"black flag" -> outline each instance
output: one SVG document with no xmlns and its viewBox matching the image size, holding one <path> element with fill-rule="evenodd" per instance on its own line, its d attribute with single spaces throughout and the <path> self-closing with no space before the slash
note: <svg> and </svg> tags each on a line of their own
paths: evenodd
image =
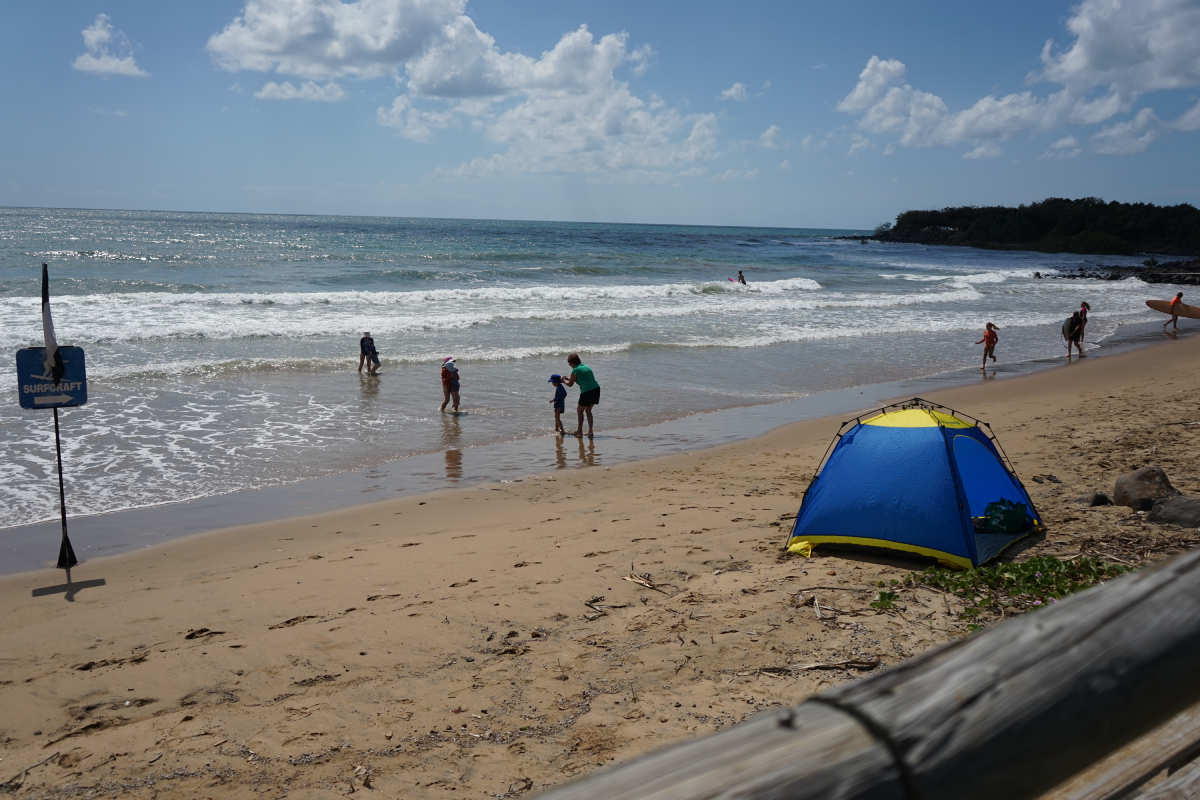
<svg viewBox="0 0 1200 800">
<path fill-rule="evenodd" d="M 56 340 L 50 307 L 48 275 L 48 264 L 42 263 L 42 316 L 45 347 L 44 375 L 52 378 L 55 385 L 59 384 L 65 371 L 65 365 Z"/>
</svg>

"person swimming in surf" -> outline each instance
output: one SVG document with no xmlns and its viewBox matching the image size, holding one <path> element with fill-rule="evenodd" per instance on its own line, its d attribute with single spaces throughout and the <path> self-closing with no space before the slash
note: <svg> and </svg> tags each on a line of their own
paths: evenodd
<svg viewBox="0 0 1200 800">
<path fill-rule="evenodd" d="M 748 285 L 746 280 L 741 270 L 739 270 L 738 273 L 737 283 L 741 285 Z"/>
</svg>

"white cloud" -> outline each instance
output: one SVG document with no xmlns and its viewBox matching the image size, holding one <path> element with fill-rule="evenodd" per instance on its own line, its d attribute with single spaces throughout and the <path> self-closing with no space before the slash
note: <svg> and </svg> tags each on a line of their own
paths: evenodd
<svg viewBox="0 0 1200 800">
<path fill-rule="evenodd" d="M 779 141 L 779 136 L 781 129 L 776 125 L 772 125 L 762 133 L 759 138 L 758 145 L 760 148 L 771 149 L 778 149 L 782 146 Z"/>
<path fill-rule="evenodd" d="M 503 151 L 437 173 L 446 176 L 477 176 L 519 172 L 587 173 L 606 180 L 619 176 L 642 181 L 667 180 L 696 169 L 718 154 L 715 114 L 684 114 L 652 94 L 644 101 L 617 74 L 622 67 L 639 76 L 653 64 L 654 52 L 648 45 L 631 49 L 624 32 L 595 38 L 585 25 L 562 36 L 552 48 L 537 57 L 500 50 L 495 40 L 464 13 L 466 0 L 248 0 L 241 14 L 207 43 L 218 65 L 226 69 L 274 72 L 307 79 L 299 87 L 271 82 L 256 95 L 265 99 L 339 99 L 344 92 L 334 80 L 388 76 L 406 84 L 404 92 L 376 111 L 376 121 L 413 141 L 428 141 L 440 130 L 458 126 L 476 131 Z"/>
<path fill-rule="evenodd" d="M 755 97 L 761 97 L 766 94 L 772 85 L 769 80 L 764 82 L 760 91 L 756 93 Z"/>
<path fill-rule="evenodd" d="M 1053 42 L 1047 42 L 1042 52 L 1043 70 L 1029 76 L 1030 82 L 1053 82 L 1063 87 L 1042 98 L 1029 91 L 982 98 L 969 108 L 952 112 L 939 96 L 916 89 L 905 82 L 906 66 L 898 60 L 871 57 L 853 90 L 836 106 L 838 110 L 860 116 L 858 126 L 868 133 L 894 135 L 899 144 L 915 147 L 950 146 L 966 141 L 1003 140 L 1024 131 L 1072 125 L 1096 125 L 1130 110 L 1140 97 L 1152 91 L 1200 86 L 1200 4 L 1192 0 L 1083 0 L 1074 10 L 1066 25 L 1075 38 L 1068 48 L 1056 54 Z M 1144 108 L 1132 122 L 1114 124 L 1097 135 L 1097 152 L 1138 153 L 1162 133 L 1163 125 L 1144 122 Z M 1183 115 L 1172 127 L 1187 130 L 1200 128 L 1200 109 Z"/>
<path fill-rule="evenodd" d="M 340 100 L 344 95 L 344 91 L 340 85 L 331 81 L 323 85 L 319 85 L 313 81 L 306 81 L 298 87 L 286 81 L 281 84 L 274 82 L 269 82 L 260 90 L 254 93 L 256 98 L 270 100 L 296 100 L 333 102 Z"/>
<path fill-rule="evenodd" d="M 349 3 L 338 0 L 247 0 L 241 14 L 208 40 L 207 47 L 219 66 L 230 71 L 247 70 L 279 73 L 316 81 L 350 77 L 367 78 L 388 75 L 425 50 L 432 41 L 454 35 L 453 27 L 461 22 L 466 0 L 358 0 Z"/>
<path fill-rule="evenodd" d="M 779 170 L 790 170 L 793 166 L 790 161 L 786 159 L 779 164 Z"/>
<path fill-rule="evenodd" d="M 1082 151 L 1075 136 L 1067 136 L 1057 140 L 1051 144 L 1046 152 L 1039 156 L 1039 160 L 1055 159 L 1062 160 L 1074 158 L 1080 155 Z"/>
<path fill-rule="evenodd" d="M 875 147 L 868 138 L 859 133 L 853 133 L 851 136 L 851 145 L 848 151 L 847 155 L 852 156 L 859 152 Z"/>
<path fill-rule="evenodd" d="M 988 141 L 980 144 L 970 151 L 964 154 L 962 158 L 968 160 L 978 160 L 993 159 L 999 156 L 1002 152 L 1000 148 L 993 142 Z"/>
<path fill-rule="evenodd" d="M 803 149 L 808 150 L 812 146 L 813 142 L 813 135 L 809 134 L 801 140 L 800 145 Z"/>
<path fill-rule="evenodd" d="M 720 92 L 716 99 L 724 101 L 731 100 L 737 102 L 743 102 L 747 101 L 749 96 L 746 85 L 736 81 L 732 86 L 727 89 Z"/>
<path fill-rule="evenodd" d="M 729 169 L 722 173 L 713 176 L 710 180 L 714 183 L 721 184 L 737 180 L 750 180 L 756 177 L 759 173 L 758 168 L 743 170 Z"/>
<path fill-rule="evenodd" d="M 1200 129 L 1200 101 L 1199 101 L 1176 120 L 1172 126 L 1179 130 L 1190 131 Z"/>
<path fill-rule="evenodd" d="M 138 67 L 132 54 L 133 47 L 123 32 L 114 30 L 106 14 L 99 14 L 93 23 L 82 32 L 87 52 L 77 57 L 72 64 L 74 69 L 86 72 L 92 72 L 107 75 L 120 75 L 138 77 L 148 77 L 149 73 Z M 110 46 L 118 51 L 119 55 L 112 54 Z"/>
<path fill-rule="evenodd" d="M 1108 155 L 1126 155 L 1144 151 L 1162 132 L 1161 122 L 1151 109 L 1145 107 L 1131 120 L 1106 126 L 1092 137 L 1093 149 L 1098 153 Z"/>
<path fill-rule="evenodd" d="M 1065 51 L 1055 54 L 1053 41 L 1047 41 L 1042 51 L 1043 71 L 1033 78 L 1054 82 L 1084 92 L 1098 86 L 1111 88 L 1127 106 L 1143 94 L 1158 90 L 1183 88 L 1200 85 L 1200 6 L 1192 0 L 1083 0 L 1074 10 L 1066 26 L 1076 38 Z"/>
<path fill-rule="evenodd" d="M 828 66 L 824 63 L 819 63 L 809 67 L 810 70 L 815 71 L 824 71 Z"/>
</svg>

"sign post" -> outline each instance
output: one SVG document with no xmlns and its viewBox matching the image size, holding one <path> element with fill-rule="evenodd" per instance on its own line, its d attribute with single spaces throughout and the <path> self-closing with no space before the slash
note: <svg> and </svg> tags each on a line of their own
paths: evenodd
<svg viewBox="0 0 1200 800">
<path fill-rule="evenodd" d="M 70 584 L 70 569 L 78 563 L 68 536 L 58 408 L 79 406 L 87 403 L 87 387 L 84 351 L 77 347 L 59 347 L 55 337 L 49 302 L 48 266 L 42 263 L 42 310 L 45 347 L 21 349 L 16 353 L 19 405 L 28 409 L 53 409 L 62 537 L 57 567 L 66 570 Z"/>
</svg>

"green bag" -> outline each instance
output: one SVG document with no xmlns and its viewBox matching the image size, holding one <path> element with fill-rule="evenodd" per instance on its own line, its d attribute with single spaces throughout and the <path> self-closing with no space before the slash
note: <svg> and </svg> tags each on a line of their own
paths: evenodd
<svg viewBox="0 0 1200 800">
<path fill-rule="evenodd" d="M 1027 506 L 1023 503 L 1014 503 L 1006 499 L 1001 499 L 991 503 L 986 508 L 984 517 L 986 530 L 990 533 L 1019 533 L 1027 528 Z"/>
</svg>

